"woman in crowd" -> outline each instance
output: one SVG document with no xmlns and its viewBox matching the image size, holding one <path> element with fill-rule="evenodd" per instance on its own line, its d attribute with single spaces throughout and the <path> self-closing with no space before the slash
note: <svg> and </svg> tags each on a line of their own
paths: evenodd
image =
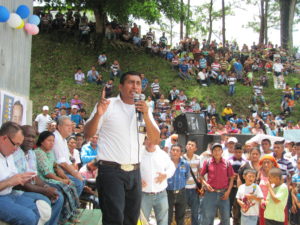
<svg viewBox="0 0 300 225">
<path fill-rule="evenodd" d="M 64 204 L 63 211 L 62 209 L 60 220 L 60 224 L 64 224 L 68 221 L 74 223 L 78 223 L 80 222 L 76 217 L 78 213 L 79 201 L 75 187 L 71 180 L 66 176 L 64 172 L 55 161 L 55 158 L 52 150 L 54 143 L 54 134 L 48 131 L 43 131 L 40 135 L 37 142 L 37 147 L 38 147 L 35 151 L 36 156 L 37 160 L 38 174 L 40 178 L 41 178 L 50 185 L 55 187 L 63 193 L 65 199 Z"/>
<path fill-rule="evenodd" d="M 265 155 L 260 159 L 259 164 L 261 167 L 258 174 L 258 182 L 261 189 L 263 193 L 264 199 L 265 201 L 267 197 L 269 191 L 268 190 L 267 182 L 269 182 L 268 179 L 269 170 L 275 167 L 279 168 L 275 158 L 273 156 Z M 260 206 L 259 219 L 259 225 L 265 225 L 264 213 L 265 207 L 266 206 L 262 205 Z"/>
<path fill-rule="evenodd" d="M 244 171 L 248 169 L 252 169 L 258 172 L 259 172 L 260 168 L 259 161 L 261 154 L 260 150 L 258 148 L 254 147 L 249 150 L 249 161 L 248 161 L 242 166 L 240 168 L 238 172 L 239 176 L 238 177 L 238 186 L 245 183 L 243 176 Z M 245 145 L 243 149 L 247 148 L 245 147 Z"/>
</svg>

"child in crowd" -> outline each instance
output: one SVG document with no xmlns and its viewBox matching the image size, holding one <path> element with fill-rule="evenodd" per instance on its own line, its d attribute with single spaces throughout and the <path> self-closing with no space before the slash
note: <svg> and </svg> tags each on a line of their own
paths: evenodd
<svg viewBox="0 0 300 225">
<path fill-rule="evenodd" d="M 283 182 L 282 175 L 282 171 L 278 168 L 272 168 L 269 172 L 269 176 L 268 178 L 269 182 L 267 182 L 268 192 L 269 190 L 265 204 L 265 210 L 264 214 L 265 222 L 266 225 L 283 225 L 285 220 L 285 208 L 287 203 L 289 192 L 288 194 L 288 189 L 287 185 Z"/>
<path fill-rule="evenodd" d="M 245 179 L 245 184 L 240 185 L 236 196 L 238 204 L 241 206 L 241 225 L 256 225 L 257 223 L 258 218 L 259 214 L 259 204 L 262 199 L 263 199 L 263 195 L 261 190 L 259 186 L 255 183 L 256 175 L 256 171 L 252 169 L 246 169 L 243 174 L 243 178 Z"/>
<path fill-rule="evenodd" d="M 241 166 L 243 166 L 246 162 L 245 158 L 244 160 L 243 157 L 243 147 L 241 143 L 235 143 L 234 146 L 234 155 L 231 157 L 229 159 L 230 164 L 231 164 L 235 174 L 233 186 L 229 197 L 230 201 L 230 208 L 232 211 L 233 224 L 240 224 L 240 216 L 241 218 L 240 212 L 240 208 L 236 200 L 236 196 L 238 189 L 237 182 L 238 172 Z M 228 139 L 228 142 L 230 142 L 230 139 Z"/>
</svg>

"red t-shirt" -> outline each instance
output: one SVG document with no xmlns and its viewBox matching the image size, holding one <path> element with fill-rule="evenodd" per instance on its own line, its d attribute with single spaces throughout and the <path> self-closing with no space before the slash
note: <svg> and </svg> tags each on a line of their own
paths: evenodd
<svg viewBox="0 0 300 225">
<path fill-rule="evenodd" d="M 207 182 L 212 188 L 217 189 L 227 189 L 229 185 L 229 178 L 235 175 L 232 167 L 231 164 L 224 159 L 222 158 L 219 163 L 216 163 L 215 159 L 213 158 L 205 161 L 202 168 L 201 173 L 202 177 L 203 176 L 207 173 L 208 174 L 208 178 Z M 207 163 L 209 163 L 208 167 Z"/>
</svg>

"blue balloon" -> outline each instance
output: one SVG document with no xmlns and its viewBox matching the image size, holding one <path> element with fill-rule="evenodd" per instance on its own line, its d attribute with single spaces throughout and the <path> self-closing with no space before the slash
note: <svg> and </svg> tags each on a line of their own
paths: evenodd
<svg viewBox="0 0 300 225">
<path fill-rule="evenodd" d="M 6 7 L 2 6 L 0 6 L 0 22 L 7 22 L 10 16 L 10 13 Z"/>
<path fill-rule="evenodd" d="M 36 15 L 31 15 L 28 20 L 28 23 L 37 25 L 38 26 L 40 22 L 40 18 Z"/>
<path fill-rule="evenodd" d="M 30 9 L 25 5 L 21 5 L 17 8 L 16 13 L 23 19 L 24 19 L 28 17 L 30 13 Z"/>
</svg>

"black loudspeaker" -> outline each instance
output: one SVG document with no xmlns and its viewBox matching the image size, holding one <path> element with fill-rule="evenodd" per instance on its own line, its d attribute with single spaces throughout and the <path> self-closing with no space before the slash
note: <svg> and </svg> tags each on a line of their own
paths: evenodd
<svg viewBox="0 0 300 225">
<path fill-rule="evenodd" d="M 173 123 L 174 129 L 175 130 L 177 134 L 183 134 L 188 135 L 195 134 L 202 135 L 207 134 L 207 126 L 205 116 L 203 113 L 183 113 L 178 116 L 175 119 Z"/>
</svg>

